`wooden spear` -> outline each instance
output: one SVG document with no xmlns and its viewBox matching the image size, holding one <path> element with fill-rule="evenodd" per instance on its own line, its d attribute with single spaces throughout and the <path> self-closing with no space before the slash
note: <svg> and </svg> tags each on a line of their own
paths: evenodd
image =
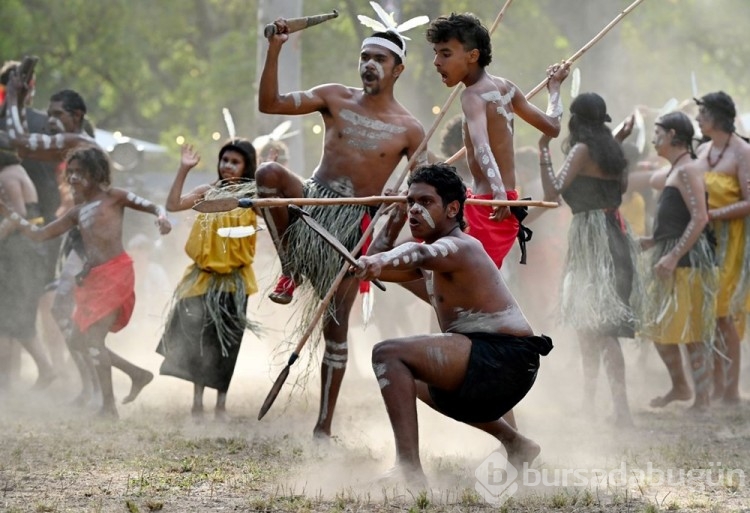
<svg viewBox="0 0 750 513">
<path fill-rule="evenodd" d="M 572 64 L 577 60 L 589 49 L 601 39 L 618 23 L 628 14 L 638 6 L 644 0 L 636 0 L 619 14 L 594 37 L 563 63 L 566 64 Z M 547 77 L 533 89 L 526 94 L 526 99 L 529 100 L 545 87 L 549 80 L 549 77 Z M 452 164 L 462 157 L 466 154 L 466 149 L 464 146 L 446 161 L 447 164 Z"/>
<path fill-rule="evenodd" d="M 259 412 L 258 420 L 262 419 L 270 408 L 287 378 L 292 364 L 297 360 L 302 349 L 313 332 L 315 327 L 322 317 L 334 295 L 336 290 L 345 277 L 350 266 L 347 262 L 341 269 L 311 319 L 309 324 L 300 339 L 288 362 L 275 381 Z M 427 144 L 448 109 L 462 88 L 461 84 L 452 91 L 435 120 L 417 149 L 408 161 L 401 173 L 396 183 L 400 185 L 422 151 L 426 150 Z M 371 222 L 354 248 L 352 254 L 357 255 L 373 231 L 377 221 L 383 213 L 386 207 L 382 205 L 373 217 Z M 512 0 L 506 0 L 491 28 L 490 35 L 499 24 Z"/>
<path fill-rule="evenodd" d="M 198 212 L 209 213 L 224 212 L 239 208 L 270 208 L 287 207 L 292 205 L 299 206 L 323 206 L 346 205 L 376 205 L 394 203 L 402 203 L 406 201 L 406 196 L 370 196 L 364 197 L 320 198 L 238 198 L 230 197 L 205 200 L 198 203 L 192 208 Z M 500 206 L 518 206 L 555 208 L 559 205 L 555 202 L 548 202 L 537 200 L 500 200 L 469 198 L 464 203 L 469 205 Z"/>
</svg>

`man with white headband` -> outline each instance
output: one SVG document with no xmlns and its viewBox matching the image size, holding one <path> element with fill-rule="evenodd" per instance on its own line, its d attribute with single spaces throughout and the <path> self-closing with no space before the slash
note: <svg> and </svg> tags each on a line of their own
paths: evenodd
<svg viewBox="0 0 750 513">
<path fill-rule="evenodd" d="M 386 183 L 403 158 L 411 158 L 424 138 L 423 126 L 394 96 L 394 84 L 404 70 L 405 45 L 403 39 L 395 29 L 377 32 L 363 41 L 359 61 L 362 88 L 330 83 L 304 90 L 280 94 L 278 83 L 278 60 L 282 46 L 289 38 L 286 20 L 276 20 L 277 33 L 270 37 L 259 89 L 259 109 L 262 113 L 281 115 L 301 115 L 319 112 L 326 128 L 322 156 L 310 179 L 303 181 L 298 175 L 277 162 L 266 162 L 258 168 L 256 175 L 259 197 L 362 197 L 381 194 Z M 283 275 L 270 298 L 277 303 L 288 304 L 296 287 L 311 290 L 310 302 L 319 301 L 328 291 L 344 261 L 302 222 L 293 222 L 286 208 L 262 209 L 282 264 Z M 324 351 L 321 368 L 321 400 L 318 420 L 314 429 L 315 437 L 330 437 L 333 413 L 346 366 L 348 352 L 347 343 L 349 314 L 358 290 L 359 280 L 349 274 L 337 289 L 323 323 Z M 368 206 L 352 206 L 305 208 L 351 251 L 356 244 L 370 220 Z M 300 332 L 308 325 L 310 316 L 303 316 L 298 326 Z M 300 309 L 306 312 L 314 310 L 307 304 Z M 425 157 L 417 159 L 417 164 L 427 162 Z"/>
</svg>

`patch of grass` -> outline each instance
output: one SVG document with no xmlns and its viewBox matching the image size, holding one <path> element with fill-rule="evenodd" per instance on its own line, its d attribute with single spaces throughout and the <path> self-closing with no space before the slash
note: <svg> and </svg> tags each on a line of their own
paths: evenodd
<svg viewBox="0 0 750 513">
<path fill-rule="evenodd" d="M 586 489 L 577 496 L 575 504 L 582 506 L 590 506 L 595 503 L 595 499 L 593 494 L 590 489 Z"/>
<path fill-rule="evenodd" d="M 427 496 L 427 491 L 420 491 L 418 495 L 415 498 L 415 506 L 421 511 L 426 509 L 430 506 L 431 502 Z"/>
<path fill-rule="evenodd" d="M 144 502 L 144 504 L 149 511 L 160 511 L 164 508 L 164 503 L 160 501 L 148 500 Z"/>
<path fill-rule="evenodd" d="M 464 488 L 461 492 L 459 503 L 464 506 L 475 506 L 482 503 L 482 499 L 480 495 L 473 489 L 469 488 Z"/>
<path fill-rule="evenodd" d="M 561 491 L 554 494 L 550 499 L 550 504 L 552 508 L 559 509 L 564 508 L 572 502 L 570 497 L 565 491 Z"/>
</svg>

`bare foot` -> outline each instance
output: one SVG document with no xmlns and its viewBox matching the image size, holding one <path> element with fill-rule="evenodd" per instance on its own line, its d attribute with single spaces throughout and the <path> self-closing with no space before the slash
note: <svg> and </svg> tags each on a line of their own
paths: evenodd
<svg viewBox="0 0 750 513">
<path fill-rule="evenodd" d="M 528 468 L 539 454 L 542 448 L 534 441 L 519 435 L 513 443 L 505 445 L 505 447 L 507 454 L 508 463 L 520 472 L 524 467 L 525 463 Z"/>
<path fill-rule="evenodd" d="M 725 393 L 721 399 L 721 401 L 724 405 L 733 406 L 739 405 L 741 402 L 741 397 L 739 393 L 735 394 L 734 393 L 728 394 L 730 393 Z"/>
<path fill-rule="evenodd" d="M 707 417 L 709 410 L 709 406 L 708 402 L 700 402 L 696 401 L 693 405 L 686 410 L 688 414 L 694 417 L 700 418 Z"/>
<path fill-rule="evenodd" d="M 407 489 L 413 491 L 428 490 L 428 481 L 421 467 L 413 469 L 405 467 L 401 465 L 396 465 L 379 476 L 371 484 L 383 488 L 388 488 L 402 486 Z"/>
<path fill-rule="evenodd" d="M 315 441 L 326 442 L 330 441 L 331 437 L 331 432 L 327 431 L 322 428 L 315 426 L 313 433 L 313 437 Z"/>
<path fill-rule="evenodd" d="M 47 388 L 58 376 L 55 372 L 48 372 L 47 373 L 39 375 L 36 382 L 31 389 L 33 391 L 41 391 Z"/>
<path fill-rule="evenodd" d="M 108 420 L 119 420 L 119 415 L 116 408 L 114 404 L 110 406 L 104 406 L 98 411 L 97 416 L 100 418 Z"/>
<path fill-rule="evenodd" d="M 692 399 L 692 391 L 688 388 L 683 388 L 672 388 L 666 395 L 654 398 L 649 403 L 652 408 L 662 408 L 674 401 L 686 401 Z"/>
<path fill-rule="evenodd" d="M 72 407 L 80 408 L 84 408 L 88 406 L 91 406 L 94 398 L 94 394 L 92 392 L 84 390 L 70 403 Z"/>
<path fill-rule="evenodd" d="M 154 377 L 153 373 L 144 370 L 141 375 L 137 377 L 132 379 L 131 388 L 130 393 L 123 399 L 122 404 L 126 404 L 131 402 L 135 400 L 143 388 L 147 385 L 152 381 Z"/>
</svg>

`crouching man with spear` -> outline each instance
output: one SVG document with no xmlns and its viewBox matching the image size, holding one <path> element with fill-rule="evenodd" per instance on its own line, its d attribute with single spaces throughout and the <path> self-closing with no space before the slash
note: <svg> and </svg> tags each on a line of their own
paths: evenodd
<svg viewBox="0 0 750 513">
<path fill-rule="evenodd" d="M 373 347 L 372 362 L 395 436 L 398 469 L 408 485 L 422 488 L 426 484 L 420 461 L 416 399 L 421 400 L 442 414 L 480 429 L 497 438 L 506 447 L 509 463 L 520 469 L 524 463 L 531 463 L 540 451 L 539 445 L 519 433 L 501 418 L 527 394 L 536 379 L 540 357 L 550 352 L 552 344 L 548 337 L 535 335 L 493 262 L 477 240 L 463 232 L 466 225 L 463 216 L 466 189 L 454 168 L 443 163 L 418 168 L 408 179 L 408 221 L 412 236 L 424 243 L 406 242 L 394 248 L 394 240 L 405 220 L 404 209 L 394 209 L 389 220 L 397 229 L 383 230 L 370 249 L 371 256 L 361 257 L 353 267 L 358 278 L 400 282 L 423 281 L 443 333 L 423 335 L 384 341 Z"/>
</svg>

